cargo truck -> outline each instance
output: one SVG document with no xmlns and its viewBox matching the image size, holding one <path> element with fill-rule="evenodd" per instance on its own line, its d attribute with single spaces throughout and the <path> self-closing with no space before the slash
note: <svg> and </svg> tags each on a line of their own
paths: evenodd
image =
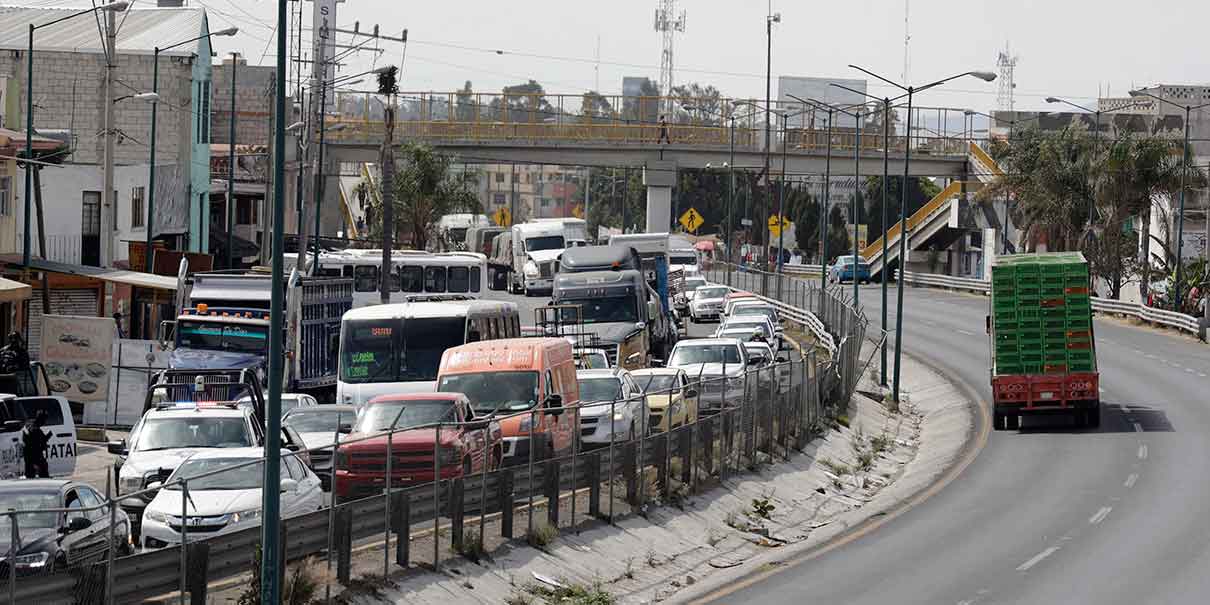
<svg viewBox="0 0 1210 605">
<path fill-rule="evenodd" d="M 173 342 L 173 349 L 169 357 L 169 368 L 175 370 L 207 370 L 250 369 L 263 382 L 267 379 L 272 278 L 269 272 L 255 270 L 247 272 L 222 272 L 200 273 L 181 279 L 176 320 L 161 325 L 161 340 Z M 336 277 L 305 277 L 293 269 L 281 287 L 285 288 L 284 349 L 286 361 L 282 387 L 284 391 L 310 393 L 322 402 L 332 402 L 335 395 L 341 317 L 353 304 L 353 279 Z"/>
<path fill-rule="evenodd" d="M 995 430 L 1016 430 L 1023 416 L 1055 414 L 1070 415 L 1077 426 L 1098 427 L 1100 422 L 1099 377 L 1096 363 L 1088 265 L 1082 254 L 1075 252 L 1008 255 L 997 258 L 992 267 L 992 286 L 987 327 L 991 357 L 991 381 L 994 409 L 993 418 Z"/>
</svg>

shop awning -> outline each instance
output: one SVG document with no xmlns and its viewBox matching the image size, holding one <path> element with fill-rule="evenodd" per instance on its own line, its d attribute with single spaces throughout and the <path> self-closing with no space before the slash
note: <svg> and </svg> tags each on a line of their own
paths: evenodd
<svg viewBox="0 0 1210 605">
<path fill-rule="evenodd" d="M 31 297 L 32 289 L 29 285 L 9 279 L 0 278 L 0 302 L 15 302 L 25 300 Z"/>
<path fill-rule="evenodd" d="M 173 277 L 157 275 L 120 269 L 105 268 L 48 261 L 40 259 L 31 259 L 31 266 L 34 270 L 86 277 L 138 287 L 171 291 L 175 291 L 177 287 L 177 279 Z M 7 264 L 20 266 L 21 262 L 20 255 L 4 255 L 3 259 Z"/>
</svg>

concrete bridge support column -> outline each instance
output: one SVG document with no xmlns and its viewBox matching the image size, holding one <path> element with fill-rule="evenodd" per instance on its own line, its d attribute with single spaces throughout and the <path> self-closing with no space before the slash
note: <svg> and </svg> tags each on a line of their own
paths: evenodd
<svg viewBox="0 0 1210 605">
<path fill-rule="evenodd" d="M 677 168 L 675 162 L 665 161 L 654 161 L 647 164 L 644 168 L 643 178 L 647 191 L 646 225 L 645 232 L 650 233 L 661 233 L 668 232 L 672 219 L 672 189 L 676 183 Z"/>
</svg>

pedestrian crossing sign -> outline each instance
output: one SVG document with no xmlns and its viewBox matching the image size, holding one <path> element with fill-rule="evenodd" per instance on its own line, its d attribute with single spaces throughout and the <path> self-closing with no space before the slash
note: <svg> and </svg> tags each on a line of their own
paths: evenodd
<svg viewBox="0 0 1210 605">
<path fill-rule="evenodd" d="M 683 226 L 687 232 L 694 233 L 704 224 L 704 219 L 696 209 L 691 207 L 680 216 L 679 223 Z"/>
</svg>

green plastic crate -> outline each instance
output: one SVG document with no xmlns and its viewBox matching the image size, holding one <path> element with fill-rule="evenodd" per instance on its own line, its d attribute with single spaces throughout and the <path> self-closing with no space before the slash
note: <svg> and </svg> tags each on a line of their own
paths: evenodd
<svg viewBox="0 0 1210 605">
<path fill-rule="evenodd" d="M 1068 361 L 1068 372 L 1096 372 L 1096 364 L 1093 362 L 1076 362 Z"/>
<path fill-rule="evenodd" d="M 1018 328 L 1023 331 L 1029 331 L 1038 332 L 1042 330 L 1042 322 L 1040 318 L 1035 319 L 1033 318 L 1021 318 L 1016 323 Z"/>
<path fill-rule="evenodd" d="M 1041 364 L 1043 361 L 1043 354 L 1039 351 L 1021 351 L 1018 355 L 1023 364 Z"/>
<path fill-rule="evenodd" d="M 1091 329 L 1091 319 L 1086 313 L 1085 315 L 1076 317 L 1071 316 L 1067 317 L 1067 330 L 1081 330 L 1086 331 Z"/>
<path fill-rule="evenodd" d="M 1012 321 L 1016 321 L 1018 318 L 1017 312 L 1014 307 L 1009 309 L 996 309 L 994 312 L 994 318 L 996 322 Z"/>
<path fill-rule="evenodd" d="M 997 359 L 996 370 L 998 375 L 1017 375 L 1025 373 L 1025 366 L 1019 363 L 1004 363 Z"/>
<path fill-rule="evenodd" d="M 1017 309 L 1017 316 L 1019 320 L 1040 320 L 1042 316 L 1042 309 L 1034 305 L 1028 307 L 1022 306 Z"/>
<path fill-rule="evenodd" d="M 1069 350 L 1067 353 L 1067 360 L 1069 364 L 1084 364 L 1095 365 L 1095 353 L 1091 350 Z"/>
<path fill-rule="evenodd" d="M 1067 287 L 1086 287 L 1090 286 L 1090 282 L 1086 273 L 1083 275 L 1064 275 L 1064 285 Z"/>
<path fill-rule="evenodd" d="M 1067 363 L 1067 354 L 1065 348 L 1064 350 L 1052 351 L 1048 351 L 1044 352 L 1044 361 L 1047 363 Z"/>
<path fill-rule="evenodd" d="M 1073 263 L 1063 265 L 1064 269 L 1064 275 L 1069 278 L 1074 277 L 1079 277 L 1087 280 L 1089 273 L 1087 264 L 1081 263 L 1077 264 Z"/>
<path fill-rule="evenodd" d="M 1086 294 L 1065 294 L 1065 305 L 1069 307 L 1076 306 L 1081 306 L 1090 308 L 1091 302 L 1090 296 Z"/>
<path fill-rule="evenodd" d="M 1023 373 L 1030 374 L 1039 374 L 1043 373 L 1044 364 L 1040 363 L 1033 364 L 1025 363 L 1027 364 L 1022 364 L 1024 369 Z"/>
<path fill-rule="evenodd" d="M 1030 350 L 1040 350 L 1043 346 L 1043 338 L 1038 332 L 1029 332 L 1019 335 L 1016 342 L 1019 349 L 1027 351 Z"/>
<path fill-rule="evenodd" d="M 1040 284 L 1034 283 L 1018 283 L 1016 287 L 1016 292 L 1018 296 L 1028 296 L 1037 297 L 1041 295 Z"/>
<path fill-rule="evenodd" d="M 1015 311 L 1017 308 L 1017 301 L 1013 298 L 997 298 L 993 297 L 993 309 L 998 312 L 1001 311 Z"/>
</svg>

